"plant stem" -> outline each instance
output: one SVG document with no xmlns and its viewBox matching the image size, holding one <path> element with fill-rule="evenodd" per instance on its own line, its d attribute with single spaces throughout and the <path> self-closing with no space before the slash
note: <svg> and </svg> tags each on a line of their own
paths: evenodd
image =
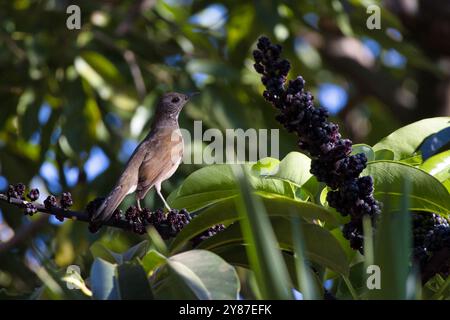
<svg viewBox="0 0 450 320">
<path fill-rule="evenodd" d="M 356 291 L 350 281 L 348 277 L 343 275 L 342 274 L 342 278 L 347 286 L 352 296 L 353 300 L 359 300 L 359 298 L 356 292 Z"/>
</svg>

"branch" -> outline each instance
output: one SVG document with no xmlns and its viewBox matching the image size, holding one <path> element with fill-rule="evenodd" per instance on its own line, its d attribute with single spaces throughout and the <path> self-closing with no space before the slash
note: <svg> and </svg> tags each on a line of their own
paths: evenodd
<svg viewBox="0 0 450 320">
<path fill-rule="evenodd" d="M 73 220 L 80 221 L 88 223 L 90 222 L 89 214 L 86 212 L 81 212 L 68 210 L 57 207 L 53 207 L 50 209 L 46 208 L 43 204 L 23 200 L 14 198 L 8 198 L 8 196 L 0 193 L 0 201 L 8 203 L 19 208 L 25 209 L 28 203 L 32 203 L 36 208 L 38 212 L 44 213 Z M 114 227 L 128 230 L 130 227 L 127 221 L 124 220 L 114 221 L 111 220 L 106 222 L 102 223 L 102 225 Z"/>
<path fill-rule="evenodd" d="M 65 218 L 89 223 L 89 231 L 96 232 L 101 226 L 109 226 L 118 228 L 141 235 L 145 234 L 149 226 L 153 226 L 163 239 L 166 240 L 176 236 L 193 218 L 189 212 L 185 209 L 170 209 L 166 214 L 162 208 L 152 211 L 147 208 L 139 208 L 135 206 L 130 206 L 123 215 L 121 210 L 116 210 L 109 220 L 101 223 L 100 225 L 92 224 L 91 215 L 104 200 L 100 198 L 95 199 L 88 204 L 85 211 L 81 212 L 68 210 L 66 208 L 72 205 L 73 202 L 70 193 L 63 193 L 59 201 L 61 206 L 57 206 L 56 198 L 53 196 L 46 199 L 43 204 L 24 200 L 25 186 L 21 183 L 14 185 L 10 185 L 7 195 L 0 193 L 0 201 L 6 202 L 24 210 L 28 214 L 33 214 L 39 212 L 56 216 L 58 219 Z M 216 225 L 195 236 L 191 239 L 194 245 L 224 229 L 224 225 Z M 32 189 L 28 194 L 29 199 L 33 200 L 39 197 L 39 189 Z"/>
</svg>

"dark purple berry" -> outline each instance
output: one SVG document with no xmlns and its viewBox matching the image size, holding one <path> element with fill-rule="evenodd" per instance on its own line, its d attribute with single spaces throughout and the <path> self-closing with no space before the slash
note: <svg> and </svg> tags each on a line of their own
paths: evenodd
<svg viewBox="0 0 450 320">
<path fill-rule="evenodd" d="M 40 193 L 38 189 L 31 189 L 27 196 L 30 200 L 31 201 L 37 201 L 39 199 Z"/>
<path fill-rule="evenodd" d="M 7 193 L 8 198 L 11 199 L 15 199 L 19 198 L 19 197 L 16 191 L 14 186 L 13 185 L 9 185 Z"/>
<path fill-rule="evenodd" d="M 137 207 L 135 206 L 131 206 L 126 210 L 125 214 L 125 218 L 130 222 L 133 222 L 138 220 L 139 216 L 139 211 Z"/>
<path fill-rule="evenodd" d="M 154 225 L 155 227 L 159 225 L 163 222 L 165 221 L 165 217 L 164 213 L 162 209 L 156 209 L 151 216 L 150 223 Z"/>
<path fill-rule="evenodd" d="M 28 215 L 32 216 L 33 214 L 37 212 L 37 210 L 36 206 L 32 203 L 26 203 L 25 206 L 25 214 Z"/>
<path fill-rule="evenodd" d="M 67 209 L 73 205 L 73 202 L 72 197 L 70 192 L 64 192 L 61 197 L 60 204 L 61 202 L 61 206 L 63 209 Z"/>
<path fill-rule="evenodd" d="M 17 198 L 19 198 L 23 200 L 25 199 L 24 197 L 26 189 L 25 185 L 23 183 L 19 183 L 14 186 L 15 191 L 17 194 Z"/>
<path fill-rule="evenodd" d="M 121 220 L 122 214 L 122 210 L 118 209 L 116 209 L 113 214 L 112 217 L 113 221 L 118 222 Z"/>
<path fill-rule="evenodd" d="M 45 208 L 50 210 L 51 209 L 55 207 L 57 207 L 57 201 L 55 196 L 51 195 L 49 195 L 44 202 L 44 204 Z"/>
</svg>

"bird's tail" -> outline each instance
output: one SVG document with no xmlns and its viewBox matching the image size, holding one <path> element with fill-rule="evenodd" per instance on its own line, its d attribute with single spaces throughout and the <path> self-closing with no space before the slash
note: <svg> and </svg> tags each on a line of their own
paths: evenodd
<svg viewBox="0 0 450 320">
<path fill-rule="evenodd" d="M 101 205 L 94 214 L 91 218 L 91 223 L 95 225 L 99 225 L 109 220 L 117 208 L 126 196 L 127 194 L 126 190 L 124 190 L 123 186 L 118 185 L 111 192 L 105 199 Z"/>
</svg>

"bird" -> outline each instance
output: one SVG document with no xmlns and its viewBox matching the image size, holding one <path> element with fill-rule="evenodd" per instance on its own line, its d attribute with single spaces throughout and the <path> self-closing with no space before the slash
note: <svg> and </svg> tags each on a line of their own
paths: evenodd
<svg viewBox="0 0 450 320">
<path fill-rule="evenodd" d="M 183 138 L 179 129 L 178 118 L 181 111 L 190 98 L 197 93 L 187 94 L 173 92 L 169 92 L 162 95 L 157 105 L 150 131 L 144 139 L 136 148 L 127 163 L 124 170 L 113 189 L 94 213 L 91 217 L 91 225 L 100 225 L 110 219 L 115 211 L 127 195 L 135 193 L 136 201 L 138 210 L 142 210 L 140 200 L 144 199 L 149 190 L 153 187 L 155 187 L 156 192 L 163 202 L 165 207 L 169 210 L 171 209 L 161 193 L 161 183 L 169 178 L 174 174 L 182 160 L 183 154 Z"/>
</svg>

